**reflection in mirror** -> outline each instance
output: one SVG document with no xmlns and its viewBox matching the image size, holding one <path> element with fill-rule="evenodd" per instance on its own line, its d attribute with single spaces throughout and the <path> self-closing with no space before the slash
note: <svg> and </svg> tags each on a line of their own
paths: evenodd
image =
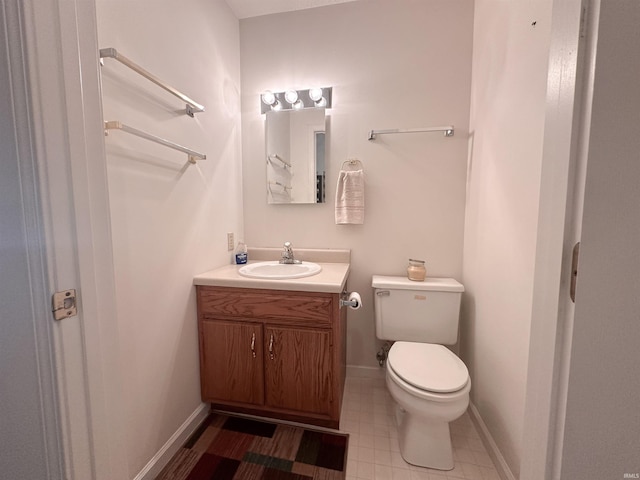
<svg viewBox="0 0 640 480">
<path fill-rule="evenodd" d="M 325 188 L 325 180 L 326 176 L 325 165 L 325 131 L 317 131 L 315 134 L 315 142 L 316 178 L 316 203 L 325 203 L 325 197 L 326 193 Z"/>
<path fill-rule="evenodd" d="M 272 204 L 291 203 L 323 203 L 325 199 L 325 108 L 311 108 L 300 110 L 270 111 L 266 113 L 267 184 L 268 202 Z"/>
</svg>

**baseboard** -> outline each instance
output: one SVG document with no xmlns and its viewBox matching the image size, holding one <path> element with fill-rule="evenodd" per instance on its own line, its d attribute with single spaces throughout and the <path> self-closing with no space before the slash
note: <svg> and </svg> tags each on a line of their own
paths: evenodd
<svg viewBox="0 0 640 480">
<path fill-rule="evenodd" d="M 385 378 L 385 372 L 384 368 L 378 367 L 371 367 L 352 365 L 346 365 L 346 373 L 348 377 L 369 378 Z"/>
<path fill-rule="evenodd" d="M 487 427 L 474 404 L 470 402 L 469 409 L 470 417 L 474 423 L 483 442 L 488 452 L 493 461 L 497 471 L 502 480 L 516 480 L 516 478 L 510 469 L 504 457 L 498 447 Z"/>
<path fill-rule="evenodd" d="M 210 406 L 203 403 L 191 414 L 147 464 L 136 476 L 133 480 L 151 480 L 155 479 L 176 453 L 186 442 L 208 415 Z"/>
</svg>

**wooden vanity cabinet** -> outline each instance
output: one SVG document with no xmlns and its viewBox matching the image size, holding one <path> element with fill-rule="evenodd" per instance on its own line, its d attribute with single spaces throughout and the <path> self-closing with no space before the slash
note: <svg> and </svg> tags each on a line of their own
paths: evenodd
<svg viewBox="0 0 640 480">
<path fill-rule="evenodd" d="M 215 408 L 338 428 L 345 374 L 345 311 L 339 308 L 339 294 L 204 286 L 197 286 L 202 400 L 213 404 Z"/>
<path fill-rule="evenodd" d="M 221 401 L 238 402 L 261 405 L 264 397 L 264 378 L 262 356 L 262 325 L 254 323 L 218 320 L 208 320 L 201 323 L 200 330 L 200 349 L 201 369 L 206 375 L 211 381 L 202 381 L 202 399 L 217 399 Z"/>
<path fill-rule="evenodd" d="M 333 377 L 331 356 L 332 352 L 331 331 L 327 329 L 302 329 L 287 327 L 277 327 L 267 326 L 265 330 L 265 339 L 269 342 L 273 339 L 273 352 L 268 354 L 265 363 L 265 404 L 273 407 L 330 416 L 333 399 L 331 383 Z"/>
</svg>

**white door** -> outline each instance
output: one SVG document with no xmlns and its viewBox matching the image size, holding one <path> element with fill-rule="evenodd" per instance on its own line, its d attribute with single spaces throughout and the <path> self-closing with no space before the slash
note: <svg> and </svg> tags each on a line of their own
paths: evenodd
<svg viewBox="0 0 640 480">
<path fill-rule="evenodd" d="M 618 0 L 600 3 L 589 141 L 576 298 L 568 375 L 566 410 L 560 465 L 560 478 L 609 479 L 640 478 L 640 54 L 640 3 L 636 0 Z"/>
<path fill-rule="evenodd" d="M 640 478 L 640 351 L 640 213 L 640 91 L 638 84 L 640 77 L 640 3 L 634 0 L 607 2 L 594 1 L 554 2 L 550 65 L 537 258 L 521 474 L 520 479 L 611 479 Z M 572 248 L 577 241 L 581 242 L 575 306 L 569 299 Z"/>
<path fill-rule="evenodd" d="M 119 377 L 118 358 L 108 206 L 99 86 L 94 2 L 83 0 L 3 0 L 0 10 L 0 58 L 2 161 L 0 176 L 0 281 L 2 331 L 0 335 L 0 408 L 1 428 L 0 477 L 16 479 L 56 479 L 107 480 L 127 478 L 126 454 L 122 452 Z M 78 315 L 57 322 L 51 317 L 51 293 L 75 288 L 79 295 Z"/>
<path fill-rule="evenodd" d="M 52 366 L 53 349 L 51 328 L 48 323 L 51 317 L 46 298 L 45 272 L 41 263 L 43 259 L 42 239 L 34 225 L 38 220 L 34 160 L 29 151 L 29 142 L 22 142 L 24 130 L 28 127 L 22 107 L 25 99 L 24 74 L 20 66 L 11 58 L 9 46 L 10 29 L 17 12 L 9 6 L 0 10 L 0 86 L 0 110 L 2 117 L 0 124 L 0 430 L 0 477 L 10 479 L 63 479 L 62 451 L 60 443 L 54 372 Z"/>
</svg>

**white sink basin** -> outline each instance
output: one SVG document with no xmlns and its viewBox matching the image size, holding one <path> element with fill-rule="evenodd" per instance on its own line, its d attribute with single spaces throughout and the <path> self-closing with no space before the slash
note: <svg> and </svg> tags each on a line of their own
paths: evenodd
<svg viewBox="0 0 640 480">
<path fill-rule="evenodd" d="M 310 262 L 305 262 L 297 264 L 281 264 L 277 261 L 267 261 L 248 264 L 242 267 L 238 271 L 239 274 L 246 277 L 264 279 L 289 279 L 300 278 L 314 275 L 320 272 L 322 268 L 320 265 Z"/>
</svg>

